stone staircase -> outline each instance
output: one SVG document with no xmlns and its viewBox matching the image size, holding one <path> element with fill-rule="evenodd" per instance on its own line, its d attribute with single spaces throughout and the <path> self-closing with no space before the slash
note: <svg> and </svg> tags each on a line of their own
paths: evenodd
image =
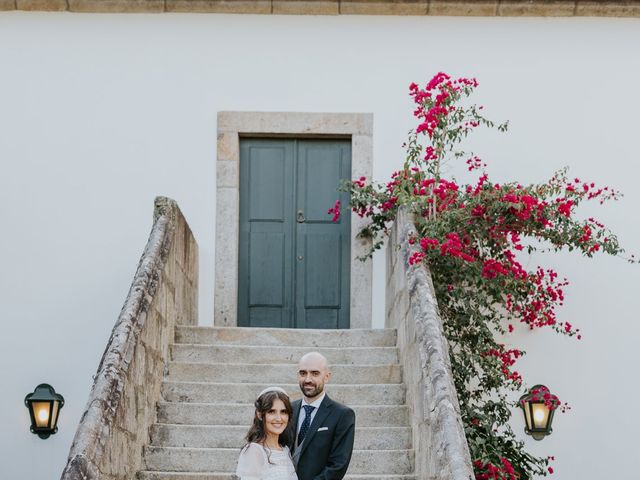
<svg viewBox="0 0 640 480">
<path fill-rule="evenodd" d="M 326 389 L 331 397 L 352 407 L 356 414 L 356 431 L 354 451 L 347 477 L 353 480 L 414 480 L 414 454 L 408 408 L 405 404 L 405 388 L 398 359 L 395 330 L 306 330 L 197 327 L 178 326 L 175 332 L 175 344 L 171 345 L 171 361 L 162 386 L 162 398 L 158 405 L 157 422 L 150 430 L 151 443 L 145 447 L 143 464 L 146 469 L 138 473 L 137 480 L 230 480 L 253 413 L 253 402 L 257 393 L 270 384 L 282 386 L 294 400 L 301 396 L 296 380 L 297 361 L 306 352 L 315 350 L 322 353 L 329 359 L 333 376 Z"/>
</svg>

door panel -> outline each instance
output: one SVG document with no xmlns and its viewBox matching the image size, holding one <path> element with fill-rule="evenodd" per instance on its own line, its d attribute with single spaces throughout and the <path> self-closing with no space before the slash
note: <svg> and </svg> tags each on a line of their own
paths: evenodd
<svg viewBox="0 0 640 480">
<path fill-rule="evenodd" d="M 296 292 L 296 326 L 300 328 L 349 328 L 350 226 L 350 214 L 344 214 L 335 224 L 327 213 L 328 208 L 334 205 L 336 199 L 340 199 L 343 205 L 348 205 L 348 195 L 344 192 L 338 192 L 337 187 L 341 179 L 349 179 L 351 174 L 351 146 L 349 141 L 323 141 L 310 140 L 299 142 L 296 148 L 298 160 L 297 182 L 298 204 L 305 214 L 306 222 L 297 225 L 296 253 L 303 261 L 296 261 Z"/>
<path fill-rule="evenodd" d="M 350 225 L 350 215 L 346 215 L 334 224 L 327 210 L 339 197 L 344 206 L 348 204 L 348 194 L 336 190 L 340 180 L 351 178 L 351 149 L 349 141 L 339 140 L 242 139 L 240 143 L 240 254 L 239 265 L 238 326 L 317 328 L 349 328 Z"/>
<path fill-rule="evenodd" d="M 302 157 L 303 167 L 302 171 L 298 173 L 301 183 L 299 193 L 305 198 L 303 202 L 307 224 L 314 223 L 331 224 L 331 216 L 327 214 L 327 209 L 335 203 L 337 195 L 336 189 L 341 179 L 340 168 L 342 161 L 339 145 L 330 145 L 301 143 L 298 150 Z"/>
<path fill-rule="evenodd" d="M 309 288 L 304 289 L 305 294 L 304 303 L 304 308 L 314 308 L 323 307 L 336 309 L 340 307 L 340 288 L 341 284 L 340 271 L 340 263 L 341 251 L 339 231 L 333 233 L 305 235 L 305 261 L 304 265 L 305 283 Z"/>
<path fill-rule="evenodd" d="M 280 307 L 284 306 L 284 298 L 285 278 L 283 266 L 284 262 L 285 237 L 283 233 L 276 232 L 270 233 L 269 232 L 249 233 L 249 276 L 251 280 L 249 292 L 249 304 L 253 306 L 263 306 Z"/>
<path fill-rule="evenodd" d="M 335 309 L 318 309 L 315 308 L 311 309 L 306 309 L 305 316 L 305 322 L 306 328 L 329 329 L 336 329 L 340 322 L 339 315 L 339 310 Z"/>
<path fill-rule="evenodd" d="M 293 265 L 293 223 L 290 212 L 293 207 L 294 152 L 292 143 L 285 141 L 243 140 L 240 144 L 240 222 L 238 316 L 238 325 L 264 327 L 292 327 L 292 294 L 293 279 L 291 272 Z"/>
<path fill-rule="evenodd" d="M 273 221 L 285 222 L 285 204 L 283 184 L 290 181 L 290 165 L 286 165 L 292 160 L 287 155 L 286 149 L 277 147 L 273 148 L 265 148 L 251 147 L 249 158 L 249 189 L 250 193 L 249 214 L 249 221 Z"/>
</svg>

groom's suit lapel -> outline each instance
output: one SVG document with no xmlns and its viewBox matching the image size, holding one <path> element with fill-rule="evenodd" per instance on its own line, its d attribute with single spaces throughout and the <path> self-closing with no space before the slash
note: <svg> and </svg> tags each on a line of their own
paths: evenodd
<svg viewBox="0 0 640 480">
<path fill-rule="evenodd" d="M 292 416 L 294 420 L 295 418 L 295 424 L 297 428 L 297 424 L 300 410 L 302 402 L 302 400 L 297 400 L 299 401 L 294 401 L 292 405 Z"/>
<path fill-rule="evenodd" d="M 293 444 L 291 450 L 293 453 L 297 448 L 297 438 L 298 422 L 300 409 L 302 404 L 302 400 L 297 400 L 292 403 L 292 417 L 296 421 L 292 422 L 293 426 Z"/>
<path fill-rule="evenodd" d="M 301 446 L 300 451 L 297 455 L 301 456 L 309 445 L 318 428 L 324 421 L 333 409 L 334 402 L 326 395 L 312 421 L 307 434 Z M 297 411 L 299 412 L 302 402 L 297 406 Z"/>
</svg>

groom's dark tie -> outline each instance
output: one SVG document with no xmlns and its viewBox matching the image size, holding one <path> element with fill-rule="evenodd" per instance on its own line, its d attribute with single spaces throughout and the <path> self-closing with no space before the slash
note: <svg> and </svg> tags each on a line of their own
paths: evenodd
<svg viewBox="0 0 640 480">
<path fill-rule="evenodd" d="M 300 445 L 304 439 L 307 432 L 309 428 L 311 421 L 311 415 L 315 407 L 310 405 L 302 405 L 305 410 L 305 417 L 301 426 L 300 430 L 298 434 L 298 445 Z"/>
</svg>

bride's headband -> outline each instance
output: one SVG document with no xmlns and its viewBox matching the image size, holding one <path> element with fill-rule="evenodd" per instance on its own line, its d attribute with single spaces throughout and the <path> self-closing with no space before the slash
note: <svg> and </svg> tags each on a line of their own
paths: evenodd
<svg viewBox="0 0 640 480">
<path fill-rule="evenodd" d="M 288 398 L 288 395 L 286 391 L 280 387 L 274 386 L 269 386 L 263 390 L 258 394 L 257 398 L 261 397 L 263 394 L 274 391 L 279 392 L 287 396 Z"/>
</svg>

